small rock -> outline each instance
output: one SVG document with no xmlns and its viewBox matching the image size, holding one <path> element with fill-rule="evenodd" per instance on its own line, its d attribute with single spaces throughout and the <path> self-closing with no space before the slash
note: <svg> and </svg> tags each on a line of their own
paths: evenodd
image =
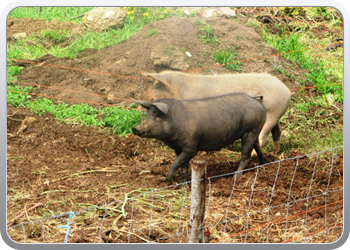
<svg viewBox="0 0 350 250">
<path fill-rule="evenodd" d="M 23 38 L 23 39 L 27 37 L 27 36 L 26 32 L 22 32 L 20 33 L 16 33 L 12 35 L 12 38 L 16 40 L 20 39 L 18 38 Z"/>
<path fill-rule="evenodd" d="M 110 102 L 115 101 L 115 94 L 111 93 L 110 92 L 107 96 L 107 100 Z"/>
<path fill-rule="evenodd" d="M 90 30 L 98 30 L 100 31 L 110 29 L 110 28 L 115 29 L 122 28 L 124 25 L 126 19 L 127 13 L 127 12 L 124 8 L 118 7 L 97 7 L 84 14 L 83 23 L 86 28 Z"/>
<path fill-rule="evenodd" d="M 235 17 L 236 15 L 235 11 L 228 7 L 221 7 L 206 9 L 201 8 L 203 7 L 186 7 L 184 11 L 184 12 L 186 15 L 190 15 L 197 11 L 199 16 L 207 18 L 213 16 L 220 17 L 224 16 L 225 17 Z"/>
<path fill-rule="evenodd" d="M 220 8 L 206 9 L 201 10 L 200 15 L 203 17 L 210 17 L 214 16 L 219 17 L 232 17 L 236 16 L 236 12 L 228 7 L 218 7 Z"/>
<path fill-rule="evenodd" d="M 232 9 L 228 7 L 220 7 L 219 9 L 218 7 L 217 14 L 218 16 L 233 17 L 237 16 L 236 15 L 236 12 Z"/>
<path fill-rule="evenodd" d="M 201 7 L 185 7 L 184 14 L 189 15 L 191 15 L 193 12 L 198 11 L 203 8 Z"/>
<path fill-rule="evenodd" d="M 179 49 L 174 47 L 164 47 L 161 44 L 152 49 L 150 58 L 153 62 L 154 66 L 162 69 L 179 70 L 184 71 L 182 70 L 187 70 L 191 67 L 190 66 L 188 62 L 187 63 L 188 55 L 184 53 Z"/>
</svg>

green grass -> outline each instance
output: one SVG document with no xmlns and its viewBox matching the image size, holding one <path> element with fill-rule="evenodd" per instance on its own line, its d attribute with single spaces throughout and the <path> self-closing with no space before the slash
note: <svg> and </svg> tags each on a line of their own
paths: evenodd
<svg viewBox="0 0 350 250">
<path fill-rule="evenodd" d="M 58 102 L 56 103 L 49 99 L 45 98 L 40 98 L 33 101 L 29 101 L 31 96 L 26 94 L 8 91 L 7 102 L 15 106 L 19 106 L 31 109 L 35 114 L 42 115 L 49 112 L 51 114 L 56 118 L 65 123 L 88 125 L 102 127 L 112 127 L 113 132 L 123 136 L 131 132 L 131 128 L 139 124 L 141 120 L 141 116 L 140 112 L 135 110 L 116 107 L 109 107 L 98 109 L 92 107 L 85 103 L 77 105 L 70 105 L 64 102 Z M 19 86 L 8 86 L 8 90 L 24 92 L 30 92 L 32 87 L 23 88 Z"/>
<path fill-rule="evenodd" d="M 21 107 L 26 107 L 27 100 L 28 101 L 29 101 L 31 97 L 30 95 L 19 93 L 22 92 L 30 92 L 32 89 L 32 87 L 27 87 L 23 88 L 19 86 L 12 85 L 8 85 L 7 88 L 7 103 L 14 105 L 12 106 Z"/>
<path fill-rule="evenodd" d="M 298 65 L 300 68 L 308 70 L 307 78 L 307 82 L 303 83 L 303 86 L 307 86 L 311 85 L 318 86 L 319 91 L 324 94 L 333 94 L 336 101 L 342 103 L 343 103 L 343 92 L 342 85 L 329 85 L 338 82 L 342 82 L 343 69 L 341 64 L 337 73 L 330 72 L 327 66 L 328 62 L 321 60 L 309 53 L 310 49 L 310 40 L 305 38 L 310 33 L 294 32 L 288 33 L 282 27 L 283 35 L 274 35 L 265 30 L 262 33 L 267 43 L 268 43 L 274 47 L 287 58 Z M 292 51 L 294 53 L 287 53 Z"/>
<path fill-rule="evenodd" d="M 159 31 L 155 28 L 150 30 L 149 30 L 147 34 L 148 37 L 150 37 L 154 35 L 159 34 Z"/>
<path fill-rule="evenodd" d="M 338 107 L 334 101 L 327 100 L 324 96 L 314 98 L 311 102 L 302 98 L 292 101 L 290 106 L 286 113 L 280 120 L 283 133 L 281 141 L 281 152 L 289 152 L 296 148 L 303 153 L 317 152 L 329 148 L 338 146 L 343 144 L 343 118 L 335 115 L 338 112 L 342 112 L 341 108 Z M 267 146 L 267 151 L 271 151 L 273 146 L 271 141 Z M 309 117 L 306 120 L 305 117 Z"/>
<path fill-rule="evenodd" d="M 214 31 L 209 24 L 205 24 L 205 26 L 199 30 L 199 32 L 198 36 L 200 40 L 203 44 L 212 44 L 217 45 L 221 43 L 221 42 L 216 36 L 214 33 Z"/>
<path fill-rule="evenodd" d="M 93 8 L 91 7 L 19 7 L 14 9 L 9 13 L 9 17 L 20 18 L 28 17 L 36 20 L 41 19 L 47 20 L 50 21 L 54 20 L 63 21 L 71 21 L 71 19 L 85 13 Z M 80 22 L 80 19 L 76 19 L 73 21 Z"/>
<path fill-rule="evenodd" d="M 133 21 L 130 18 L 125 24 L 124 28 L 119 30 L 110 30 L 102 32 L 93 31 L 84 33 L 76 33 L 70 34 L 68 30 L 62 31 L 54 31 L 42 30 L 40 34 L 32 35 L 25 40 L 32 41 L 32 45 L 28 45 L 22 38 L 16 43 L 8 45 L 8 58 L 25 59 L 32 60 L 47 54 L 50 54 L 56 57 L 65 57 L 76 58 L 78 53 L 88 48 L 100 49 L 106 47 L 116 44 L 128 39 L 138 32 L 142 27 L 138 25 L 134 25 Z M 58 43 L 68 40 L 69 46 L 60 47 Z"/>
<path fill-rule="evenodd" d="M 82 33 L 73 33 L 68 30 L 47 30 L 43 29 L 39 34 L 34 34 L 24 40 L 20 39 L 14 43 L 10 43 L 7 47 L 7 57 L 10 58 L 32 60 L 48 54 L 58 57 L 65 57 L 76 58 L 78 53 L 87 48 L 101 49 L 121 42 L 130 38 L 146 24 L 154 20 L 159 20 L 169 15 L 169 11 L 163 8 L 157 8 L 155 15 L 150 14 L 152 9 L 144 7 L 139 7 L 138 12 L 139 16 L 137 22 L 134 22 L 135 15 L 134 8 L 127 8 L 128 12 L 126 23 L 122 29 L 115 30 L 111 29 L 103 32 L 94 31 Z M 108 107 L 100 109 L 93 108 L 84 103 L 79 105 L 69 105 L 64 102 L 53 102 L 51 99 L 41 98 L 31 101 L 31 95 L 20 92 L 31 92 L 33 87 L 23 87 L 13 84 L 22 68 L 16 66 L 12 66 L 12 62 L 8 59 L 7 76 L 7 102 L 15 106 L 19 106 L 29 108 L 34 112 L 40 115 L 46 113 L 50 113 L 63 122 L 68 123 L 75 123 L 103 127 L 111 127 L 113 132 L 123 136 L 131 132 L 131 128 L 140 123 L 141 113 L 134 110 L 115 107 Z M 39 9 L 38 7 L 20 7 L 11 11 L 9 16 L 14 18 L 27 17 L 38 19 L 65 21 L 69 21 L 73 18 L 85 13 L 91 9 L 83 7 L 43 7 Z M 59 46 L 63 42 L 68 43 L 68 46 Z M 81 19 L 74 19 L 75 22 L 81 22 Z M 153 30 L 151 35 L 158 33 Z"/>
<path fill-rule="evenodd" d="M 65 57 L 76 58 L 79 52 L 87 48 L 101 49 L 121 42 L 130 38 L 136 33 L 141 30 L 143 26 L 154 20 L 161 20 L 165 18 L 169 15 L 174 15 L 177 13 L 170 13 L 167 9 L 161 8 L 157 8 L 156 12 L 152 15 L 153 9 L 145 7 L 138 7 L 138 16 L 136 24 L 134 21 L 135 17 L 134 8 L 128 7 L 128 14 L 123 28 L 117 30 L 111 29 L 107 31 L 100 32 L 96 31 L 73 33 L 67 30 L 54 31 L 50 30 L 42 30 L 40 34 L 32 35 L 25 39 L 33 42 L 29 45 L 22 39 L 15 43 L 9 44 L 7 48 L 8 53 L 7 58 L 25 59 L 32 60 L 47 54 L 50 54 L 56 57 Z M 86 7 L 41 7 L 40 14 L 37 7 L 20 7 L 13 10 L 9 13 L 9 17 L 19 18 L 20 17 L 29 17 L 35 19 L 42 19 L 50 21 L 54 20 L 63 21 L 69 21 L 75 17 L 85 13 L 91 9 Z M 69 45 L 64 47 L 58 46 L 59 42 L 68 40 Z M 81 22 L 81 19 L 75 19 L 76 22 Z M 151 35 L 157 34 L 153 32 Z"/>
<path fill-rule="evenodd" d="M 298 98 L 292 100 L 289 108 L 281 120 L 281 126 L 283 131 L 281 147 L 282 155 L 296 148 L 303 153 L 317 152 L 326 148 L 338 146 L 343 144 L 343 118 L 336 115 L 343 112 L 342 106 L 343 100 L 343 85 L 329 85 L 343 82 L 343 66 L 341 60 L 343 53 L 342 47 L 333 52 L 327 52 L 326 49 L 334 40 L 332 36 L 321 38 L 316 37 L 311 31 L 313 27 L 317 27 L 320 24 L 292 23 L 288 26 L 281 22 L 275 21 L 274 33 L 270 33 L 270 28 L 266 28 L 263 24 L 254 19 L 250 19 L 246 25 L 254 28 L 261 33 L 266 42 L 277 49 L 281 54 L 292 62 L 287 68 L 285 65 L 279 65 L 274 67 L 275 74 L 285 74 L 293 82 L 299 83 L 300 87 L 309 86 L 318 86 L 319 94 L 312 98 L 302 98 L 304 89 L 299 90 Z M 308 17 L 315 18 L 315 16 L 323 18 L 322 24 L 328 24 L 331 29 L 333 25 L 340 25 L 340 16 L 335 9 L 331 8 L 280 8 L 281 13 L 287 14 L 291 17 L 300 19 L 298 15 L 305 10 L 307 15 L 301 19 L 306 20 Z M 273 145 L 271 139 L 266 146 L 266 151 L 272 151 Z M 304 73 L 297 74 L 292 71 L 298 71 L 300 68 L 307 71 Z"/>
<path fill-rule="evenodd" d="M 235 71 L 240 71 L 242 68 L 243 63 L 238 61 L 237 56 L 238 52 L 236 50 L 239 48 L 235 46 L 230 46 L 232 47 L 227 47 L 212 54 L 215 61 L 219 63 L 225 65 L 222 67 Z"/>
</svg>

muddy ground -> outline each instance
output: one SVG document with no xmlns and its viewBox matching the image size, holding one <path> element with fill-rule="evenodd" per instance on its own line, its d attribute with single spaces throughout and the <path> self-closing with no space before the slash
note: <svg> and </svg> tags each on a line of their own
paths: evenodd
<svg viewBox="0 0 350 250">
<path fill-rule="evenodd" d="M 69 242 L 104 242 L 115 243 L 155 241 L 160 242 L 188 242 L 189 208 L 189 185 L 181 185 L 149 193 L 154 188 L 161 189 L 169 185 L 165 180 L 165 174 L 176 155 L 159 141 L 144 139 L 131 135 L 121 137 L 112 134 L 110 130 L 73 124 L 62 124 L 49 114 L 38 116 L 25 109 L 7 105 L 7 139 L 7 182 L 8 190 L 7 216 L 10 236 L 16 242 L 64 242 L 66 230 L 58 227 L 67 223 L 68 217 L 50 218 L 71 211 L 77 212 L 72 219 Z M 127 41 L 100 50 L 88 49 L 80 53 L 76 59 L 55 57 L 47 55 L 35 60 L 36 64 L 18 61 L 16 65 L 25 66 L 18 78 L 22 82 L 44 85 L 32 91 L 39 94 L 74 99 L 73 103 L 82 101 L 124 105 L 130 104 L 126 99 L 141 96 L 141 71 L 182 70 L 197 74 L 230 73 L 226 68 L 217 67 L 209 55 L 219 49 L 232 45 L 237 47 L 239 61 L 244 59 L 241 72 L 265 72 L 273 74 L 275 67 L 282 66 L 288 70 L 293 63 L 277 54 L 276 49 L 266 44 L 257 31 L 244 25 L 244 16 L 235 20 L 223 18 L 209 18 L 204 21 L 212 26 L 222 43 L 218 45 L 204 45 L 197 38 L 199 28 L 195 21 L 201 18 L 187 18 L 173 17 L 165 20 L 152 22 Z M 312 237 L 303 238 L 300 242 L 334 242 L 341 236 L 342 229 L 336 226 L 342 225 L 342 212 L 343 162 L 342 153 L 337 150 L 318 155 L 289 160 L 246 172 L 237 182 L 232 175 L 210 179 L 207 184 L 207 205 L 206 224 L 210 232 L 210 240 L 224 242 L 279 242 L 296 239 L 310 233 Z M 235 172 L 240 158 L 237 145 L 223 150 L 196 156 L 207 161 L 207 176 L 212 177 Z M 13 42 L 12 34 L 39 32 L 41 28 L 54 29 L 70 29 L 74 32 L 85 32 L 80 25 L 72 23 L 47 22 L 28 19 L 8 19 L 8 43 Z M 291 90 L 299 85 L 281 74 L 280 78 Z M 284 158 L 297 157 L 300 153 L 297 148 L 283 154 Z M 280 156 L 265 152 L 270 162 L 278 160 Z M 67 40 L 57 44 L 47 44 L 47 46 L 68 46 L 72 41 Z M 315 29 L 315 33 L 327 35 L 331 31 L 327 29 Z M 302 93 L 311 96 L 318 94 L 314 88 Z M 249 164 L 250 168 L 259 165 L 254 157 Z M 130 198 L 139 195 L 137 199 L 124 203 L 126 195 Z M 147 35 L 154 28 L 160 33 L 152 36 Z M 185 57 L 183 51 L 191 52 L 192 58 Z M 27 221 L 32 222 L 23 226 L 15 226 Z M 329 229 L 321 233 L 311 234 L 325 229 Z M 42 217 L 51 219 L 41 221 Z M 257 228 L 247 232 L 243 230 Z"/>
</svg>

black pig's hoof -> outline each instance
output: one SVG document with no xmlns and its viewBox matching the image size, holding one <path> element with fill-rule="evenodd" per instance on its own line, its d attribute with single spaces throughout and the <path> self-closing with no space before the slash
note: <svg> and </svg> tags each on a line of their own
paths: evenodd
<svg viewBox="0 0 350 250">
<path fill-rule="evenodd" d="M 173 182 L 173 175 L 171 174 L 169 174 L 169 171 L 166 176 L 166 179 L 169 184 L 172 184 Z"/>
</svg>

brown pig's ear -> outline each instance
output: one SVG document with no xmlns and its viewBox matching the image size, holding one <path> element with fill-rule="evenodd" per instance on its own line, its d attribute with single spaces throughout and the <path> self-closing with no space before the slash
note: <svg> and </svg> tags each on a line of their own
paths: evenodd
<svg viewBox="0 0 350 250">
<path fill-rule="evenodd" d="M 170 84 L 170 79 L 169 81 L 168 75 L 164 74 L 152 73 L 146 73 L 148 74 L 144 76 L 148 76 L 151 77 L 158 81 L 157 84 L 162 83 L 162 85 L 166 87 L 167 88 L 169 88 Z"/>
<path fill-rule="evenodd" d="M 152 103 L 152 101 L 137 100 L 132 98 L 131 98 L 132 101 L 136 103 L 141 105 L 143 107 L 147 109 L 149 109 L 151 107 Z"/>
<path fill-rule="evenodd" d="M 163 113 L 167 115 L 168 114 L 170 109 L 169 105 L 163 102 L 155 102 L 151 104 L 154 106 Z"/>
</svg>

